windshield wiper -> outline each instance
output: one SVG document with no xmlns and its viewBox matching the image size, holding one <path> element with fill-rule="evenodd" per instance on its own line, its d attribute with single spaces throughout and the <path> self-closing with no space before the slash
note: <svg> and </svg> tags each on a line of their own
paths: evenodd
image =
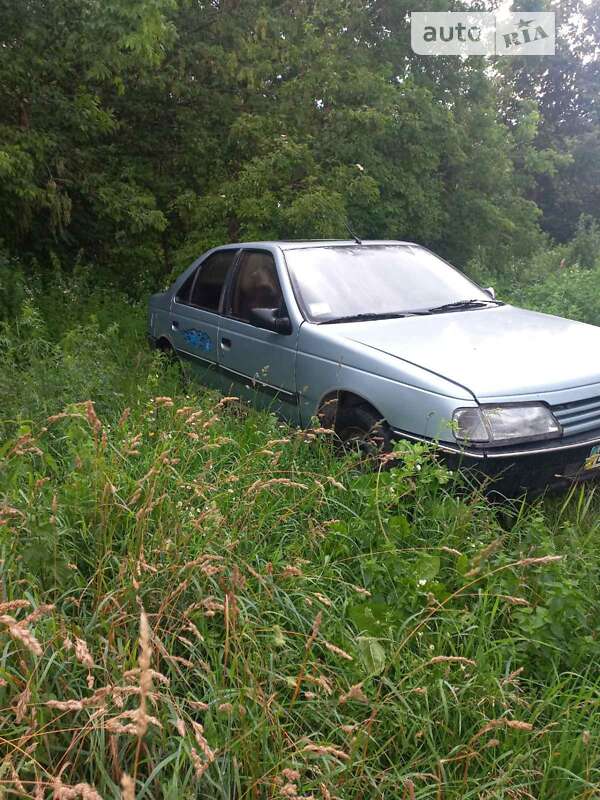
<svg viewBox="0 0 600 800">
<path fill-rule="evenodd" d="M 363 313 L 338 317 L 326 320 L 318 324 L 332 324 L 349 322 L 385 319 L 401 318 L 414 315 L 412 312 L 383 312 L 379 313 L 374 312 L 370 313 Z"/>
<path fill-rule="evenodd" d="M 481 308 L 486 307 L 490 304 L 499 305 L 504 305 L 501 301 L 489 299 L 490 300 L 480 299 L 471 299 L 448 303 L 430 308 L 420 313 L 427 313 L 432 314 L 437 313 L 441 313 L 448 311 L 460 310 L 474 308 Z"/>
<path fill-rule="evenodd" d="M 486 307 L 490 304 L 499 305 L 503 305 L 502 301 L 492 300 L 476 299 L 466 300 L 453 302 L 430 308 L 399 312 L 363 313 L 352 315 L 342 316 L 326 320 L 318 324 L 331 324 L 386 319 L 401 318 L 439 313 L 447 311 L 455 311 L 472 308 L 479 308 Z"/>
</svg>

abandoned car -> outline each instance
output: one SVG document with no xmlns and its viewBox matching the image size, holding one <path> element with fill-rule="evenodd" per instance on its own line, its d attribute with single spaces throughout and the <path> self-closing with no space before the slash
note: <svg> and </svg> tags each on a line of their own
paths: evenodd
<svg viewBox="0 0 600 800">
<path fill-rule="evenodd" d="M 223 391 L 249 397 L 293 423 L 307 427 L 318 414 L 344 440 L 375 441 L 386 449 L 398 438 L 432 442 L 451 464 L 476 467 L 484 474 L 503 477 L 513 489 L 544 487 L 600 475 L 600 328 L 511 306 L 496 299 L 492 289 L 482 289 L 451 265 L 422 246 L 402 241 L 355 241 L 280 241 L 236 244 L 215 248 L 202 255 L 163 293 L 153 295 L 149 302 L 148 335 L 157 347 L 170 351 L 199 375 L 202 381 Z"/>
</svg>

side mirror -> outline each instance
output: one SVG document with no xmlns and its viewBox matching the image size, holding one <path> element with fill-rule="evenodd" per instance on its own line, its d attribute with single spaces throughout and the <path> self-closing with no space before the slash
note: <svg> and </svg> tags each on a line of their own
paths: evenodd
<svg viewBox="0 0 600 800">
<path fill-rule="evenodd" d="M 286 316 L 281 316 L 278 308 L 253 308 L 250 313 L 252 323 L 258 327 L 284 335 L 289 335 L 292 331 L 291 320 Z"/>
<path fill-rule="evenodd" d="M 485 287 L 483 290 L 494 300 L 496 299 L 496 295 L 495 290 L 494 288 L 490 286 L 491 287 Z"/>
</svg>

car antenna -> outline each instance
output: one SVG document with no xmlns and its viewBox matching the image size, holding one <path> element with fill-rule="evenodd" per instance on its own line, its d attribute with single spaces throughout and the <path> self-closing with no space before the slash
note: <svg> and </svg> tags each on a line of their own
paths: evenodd
<svg viewBox="0 0 600 800">
<path fill-rule="evenodd" d="M 355 242 L 360 245 L 364 244 L 363 243 L 361 239 L 355 234 L 348 223 L 344 223 L 346 228 Z"/>
</svg>

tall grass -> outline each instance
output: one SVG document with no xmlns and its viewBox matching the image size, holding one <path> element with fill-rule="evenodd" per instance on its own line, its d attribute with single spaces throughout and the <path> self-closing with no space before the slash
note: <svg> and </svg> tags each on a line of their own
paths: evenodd
<svg viewBox="0 0 600 800">
<path fill-rule="evenodd" d="M 22 320 L 4 331 L 4 437 L 0 451 L 0 538 L 2 578 L 0 605 L 0 786 L 7 796 L 70 798 L 429 798 L 593 798 L 600 783 L 600 719 L 598 675 L 598 503 L 588 488 L 556 501 L 507 507 L 502 515 L 441 465 L 425 447 L 402 444 L 397 468 L 365 472 L 353 456 L 338 457 L 329 434 L 297 431 L 235 400 L 177 384 L 177 373 L 145 350 L 139 312 L 115 301 L 113 324 L 80 316 L 62 332 L 29 307 L 28 341 L 24 341 Z"/>
</svg>

